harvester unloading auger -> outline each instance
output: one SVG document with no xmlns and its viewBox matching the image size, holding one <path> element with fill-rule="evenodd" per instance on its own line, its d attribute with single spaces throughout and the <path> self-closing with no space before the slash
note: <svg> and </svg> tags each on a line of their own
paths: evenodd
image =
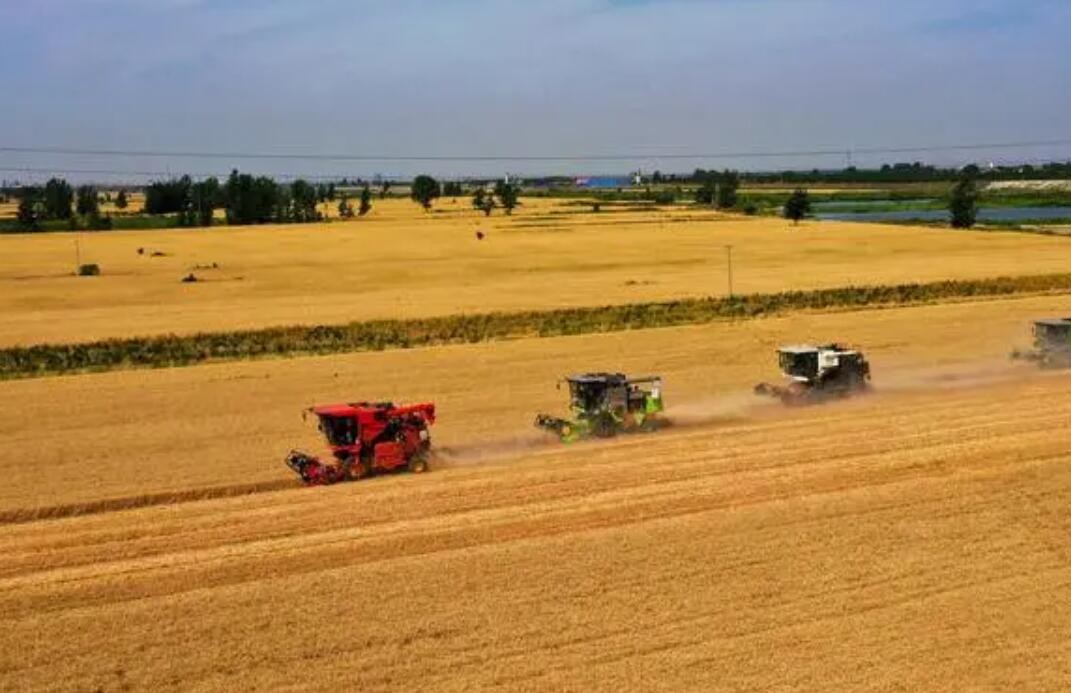
<svg viewBox="0 0 1071 693">
<path fill-rule="evenodd" d="M 558 436 L 562 442 L 571 442 L 592 436 L 606 438 L 622 433 L 652 432 L 666 423 L 660 414 L 664 410 L 661 393 L 661 378 L 656 376 L 632 378 L 620 373 L 588 373 L 566 377 L 565 382 L 569 385 L 571 420 L 544 414 L 537 415 L 535 425 Z"/>
<path fill-rule="evenodd" d="M 334 462 L 326 462 L 304 452 L 292 449 L 285 462 L 307 485 L 324 485 L 367 477 L 379 471 L 390 471 L 404 468 L 417 473 L 426 471 L 431 444 L 428 427 L 435 422 L 435 405 L 430 403 L 399 407 L 389 402 L 360 402 L 311 407 L 304 412 L 313 413 L 318 419 L 319 428 L 331 449 Z"/>
<path fill-rule="evenodd" d="M 790 406 L 816 403 L 834 399 L 848 397 L 869 390 L 870 366 L 861 352 L 836 344 L 817 346 L 805 345 L 784 347 L 778 350 L 779 362 L 783 375 L 790 381 L 786 387 L 764 383 L 754 386 L 755 394 L 778 398 L 785 404 Z"/>
<path fill-rule="evenodd" d="M 1033 327 L 1034 349 L 1026 351 L 1014 350 L 1011 354 L 1012 359 L 1036 362 L 1041 368 L 1066 368 L 1071 367 L 1071 318 L 1056 318 L 1035 321 Z"/>
</svg>

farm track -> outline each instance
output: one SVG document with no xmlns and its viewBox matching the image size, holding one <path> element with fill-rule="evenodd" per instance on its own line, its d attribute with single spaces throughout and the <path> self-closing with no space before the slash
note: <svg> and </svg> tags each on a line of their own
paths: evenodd
<svg viewBox="0 0 1071 693">
<path fill-rule="evenodd" d="M 132 687 L 193 690 L 264 687 L 457 690 L 484 688 L 598 690 L 935 688 L 954 680 L 957 688 L 1059 690 L 1071 674 L 1071 539 L 1070 375 L 1056 375 L 926 392 L 889 392 L 834 405 L 794 411 L 769 406 L 715 425 L 701 424 L 601 444 L 543 448 L 478 464 L 454 464 L 425 475 L 388 476 L 329 488 L 284 490 L 0 526 L 0 670 L 4 688 L 79 689 Z"/>
</svg>

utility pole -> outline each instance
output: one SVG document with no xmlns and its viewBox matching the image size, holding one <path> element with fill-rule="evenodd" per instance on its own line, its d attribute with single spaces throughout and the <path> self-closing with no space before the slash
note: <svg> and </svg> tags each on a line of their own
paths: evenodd
<svg viewBox="0 0 1071 693">
<path fill-rule="evenodd" d="M 733 280 L 732 257 L 732 253 L 733 245 L 725 245 L 725 249 L 727 254 L 727 269 L 728 291 L 728 297 L 733 298 Z"/>
<path fill-rule="evenodd" d="M 76 260 L 75 270 L 77 274 L 81 266 L 80 255 L 80 250 L 79 241 L 75 238 L 74 244 L 75 248 Z"/>
</svg>

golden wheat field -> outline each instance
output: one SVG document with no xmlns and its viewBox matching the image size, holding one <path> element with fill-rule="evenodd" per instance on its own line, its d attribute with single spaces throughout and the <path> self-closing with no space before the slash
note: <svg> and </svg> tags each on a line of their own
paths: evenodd
<svg viewBox="0 0 1071 693">
<path fill-rule="evenodd" d="M 602 444 L 540 450 L 522 458 L 448 467 L 425 475 L 393 476 L 328 488 L 284 490 L 208 501 L 171 504 L 0 527 L 0 665 L 6 690 L 638 690 L 1063 690 L 1071 676 L 1071 565 L 1069 553 L 1071 471 L 1067 415 L 1071 377 L 1059 376 L 927 392 L 891 392 L 824 408 L 756 413 L 746 419 L 694 426 Z"/>
<path fill-rule="evenodd" d="M 292 480 L 281 460 L 291 446 L 319 450 L 321 443 L 314 424 L 302 420 L 300 409 L 318 403 L 365 400 L 436 401 L 441 414 L 433 435 L 444 453 L 468 459 L 515 454 L 544 439 L 531 427 L 536 412 L 564 412 L 565 400 L 554 383 L 569 372 L 619 369 L 636 375 L 651 371 L 666 378 L 671 414 L 700 419 L 746 413 L 754 401 L 749 388 L 760 379 L 777 379 L 776 345 L 799 341 L 850 341 L 865 346 L 874 364 L 878 388 L 917 387 L 950 373 L 1002 376 L 1018 370 L 1005 358 L 1012 347 L 1030 345 L 1026 316 L 1066 313 L 1067 297 L 1041 297 L 842 313 L 803 314 L 751 321 L 573 337 L 205 365 L 197 367 L 105 373 L 0 382 L 0 435 L 34 464 L 24 465 L 22 456 L 0 461 L 6 483 L 0 489 L 0 515 L 34 516 L 34 509 L 85 503 L 116 507 L 144 501 L 144 495 L 173 494 L 178 498 L 243 491 L 247 486 L 287 484 Z"/>
<path fill-rule="evenodd" d="M 649 691 L 1064 690 L 1071 677 L 1071 431 L 1071 376 L 1008 362 L 1010 349 L 1029 345 L 1031 318 L 1068 314 L 1068 296 L 1047 295 L 868 310 L 796 313 L 760 319 L 604 334 L 0 381 L 0 472 L 0 690 L 412 690 Z M 1 237 L 0 344 L 76 341 L 106 336 L 648 300 L 724 292 L 724 244 L 733 244 L 737 292 L 1067 270 L 1066 240 L 1041 236 L 812 223 L 800 225 L 692 211 L 583 213 L 561 202 L 531 201 L 513 217 L 477 217 L 459 201 L 427 216 L 406 200 L 379 201 L 370 219 L 316 226 L 77 235 L 82 260 L 101 263 L 103 277 L 68 277 L 74 234 Z M 292 446 L 323 453 L 316 426 L 299 415 L 307 405 L 359 399 L 436 402 L 435 457 L 428 475 L 388 475 L 334 487 L 303 488 L 281 460 Z M 658 433 L 562 447 L 531 427 L 536 412 L 566 413 L 557 378 L 584 369 L 663 375 L 671 427 Z M 789 410 L 751 395 L 754 382 L 778 379 L 774 348 L 786 342 L 837 340 L 864 347 L 873 365 L 875 393 L 849 402 Z M 181 285 L 177 278 L 199 264 L 204 283 Z"/>
<path fill-rule="evenodd" d="M 82 341 L 109 337 L 446 314 L 618 303 L 725 294 L 727 288 L 726 245 L 733 245 L 734 290 L 739 293 L 1062 271 L 1071 263 L 1071 247 L 1062 238 L 1012 233 L 955 233 L 950 230 L 808 221 L 797 228 L 782 219 L 731 216 L 703 210 L 642 211 L 606 206 L 598 215 L 566 201 L 530 199 L 510 218 L 499 213 L 487 220 L 461 198 L 441 200 L 430 215 L 408 200 L 378 200 L 367 219 L 302 226 L 0 236 L 0 345 Z M 76 261 L 100 264 L 101 277 L 73 277 Z M 204 281 L 186 285 L 179 280 L 191 272 Z"/>
</svg>

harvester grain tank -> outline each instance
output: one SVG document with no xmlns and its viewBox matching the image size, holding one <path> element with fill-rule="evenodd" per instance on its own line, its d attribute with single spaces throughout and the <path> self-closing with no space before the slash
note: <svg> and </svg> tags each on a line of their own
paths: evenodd
<svg viewBox="0 0 1071 693">
<path fill-rule="evenodd" d="M 1066 368 L 1071 367 L 1071 318 L 1055 318 L 1034 321 L 1033 332 L 1034 339 L 1033 349 L 1026 351 L 1014 350 L 1011 355 L 1012 359 L 1031 361 L 1036 362 L 1041 368 Z"/>
<path fill-rule="evenodd" d="M 435 422 L 435 405 L 428 403 L 400 407 L 390 402 L 357 402 L 310 407 L 303 413 L 316 415 L 319 429 L 324 436 L 335 460 L 328 462 L 298 450 L 291 450 L 285 462 L 307 485 L 322 485 L 363 478 L 379 472 L 407 469 L 412 472 L 424 472 L 427 468 L 431 444 L 428 427 Z"/>
<path fill-rule="evenodd" d="M 544 414 L 537 415 L 535 425 L 558 436 L 563 443 L 590 437 L 609 438 L 621 433 L 651 432 L 665 423 L 661 415 L 663 411 L 661 378 L 656 376 L 630 378 L 622 373 L 595 372 L 569 376 L 564 381 L 569 386 L 571 418 L 567 419 Z"/>
<path fill-rule="evenodd" d="M 789 383 L 785 386 L 762 383 L 754 387 L 755 394 L 774 397 L 791 406 L 814 403 L 848 397 L 869 390 L 870 370 L 869 363 L 861 352 L 835 343 L 817 346 L 805 345 L 783 347 L 777 350 L 781 371 Z"/>
</svg>

